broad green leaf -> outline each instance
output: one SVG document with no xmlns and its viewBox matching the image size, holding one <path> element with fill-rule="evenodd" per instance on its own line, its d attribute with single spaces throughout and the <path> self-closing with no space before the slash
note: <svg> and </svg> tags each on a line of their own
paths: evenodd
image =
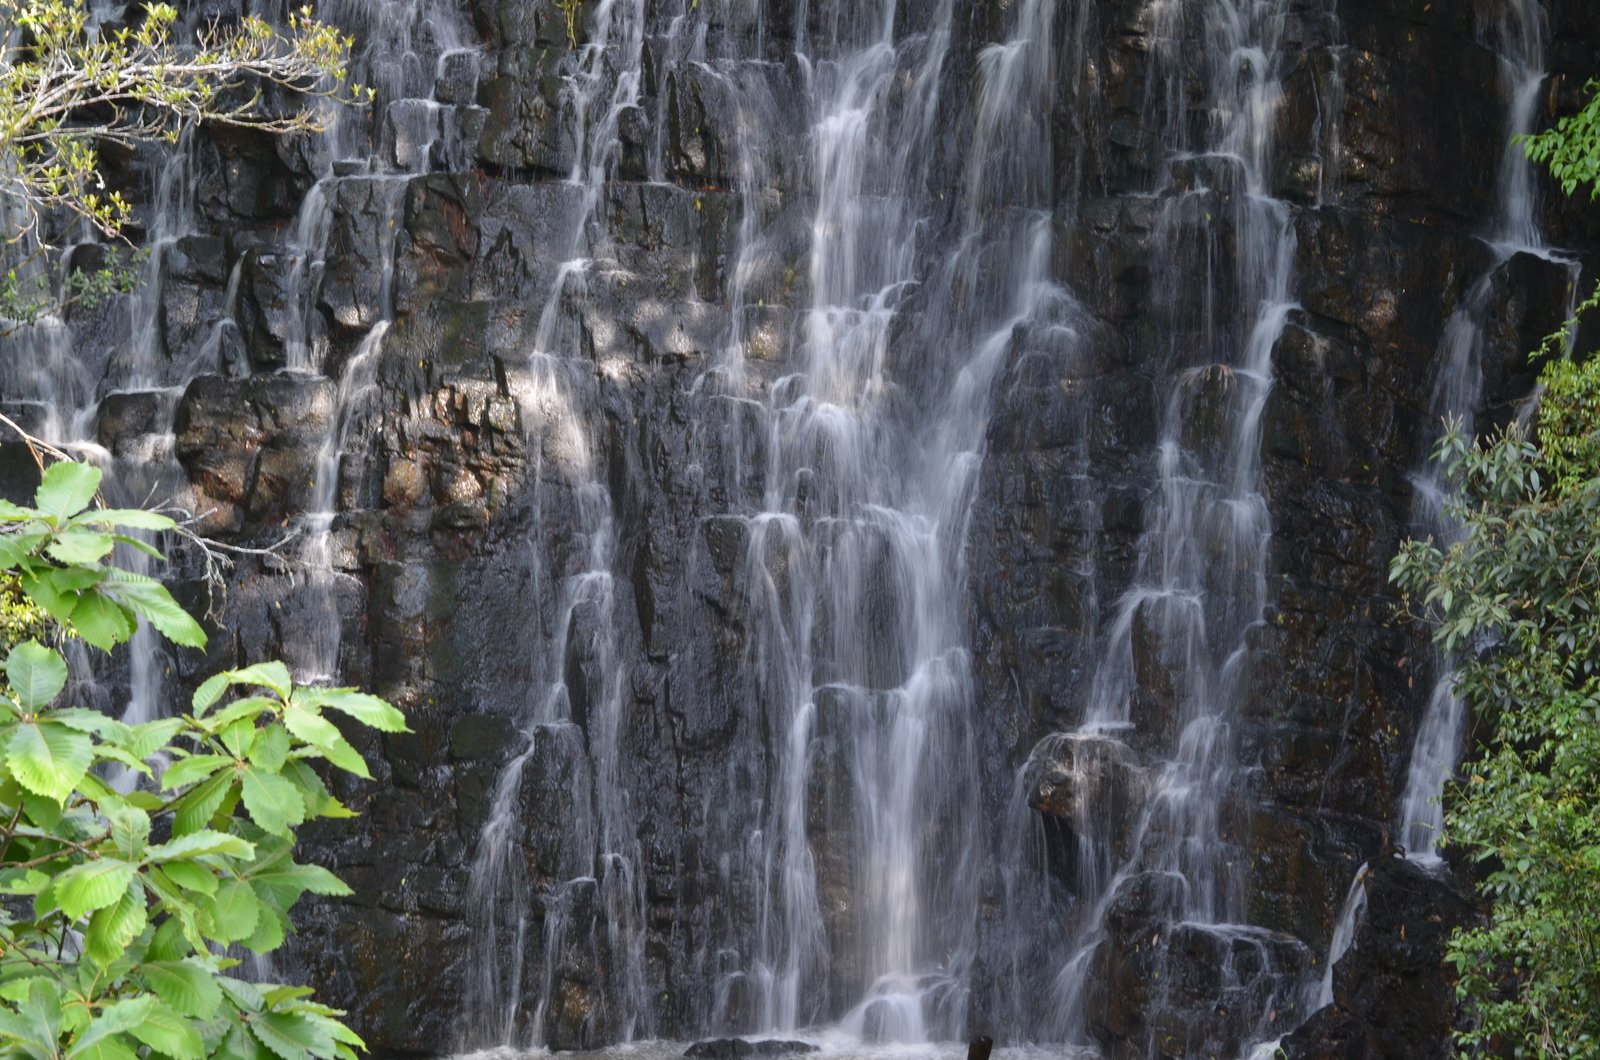
<svg viewBox="0 0 1600 1060">
<path fill-rule="evenodd" d="M 58 570 L 49 569 L 41 571 L 26 571 L 19 576 L 19 583 L 24 593 L 62 625 L 71 626 L 73 614 L 80 601 L 79 592 L 62 585 Z"/>
<path fill-rule="evenodd" d="M 141 859 L 151 831 L 151 822 L 147 813 L 126 806 L 108 807 L 102 806 L 102 813 L 108 820 L 113 841 L 125 859 L 136 862 Z"/>
<path fill-rule="evenodd" d="M 185 725 L 182 718 L 165 718 L 129 726 L 125 745 L 132 754 L 141 759 L 150 757 L 165 748 Z"/>
<path fill-rule="evenodd" d="M 250 749 L 248 757 L 252 765 L 261 770 L 272 773 L 277 773 L 282 769 L 288 754 L 290 747 L 288 734 L 281 725 L 273 724 L 260 729 Z"/>
<path fill-rule="evenodd" d="M 15 698 L 27 713 L 38 713 L 57 697 L 65 686 L 68 675 L 67 665 L 58 653 L 31 639 L 16 645 L 10 652 L 5 663 L 7 681 Z"/>
<path fill-rule="evenodd" d="M 45 532 L 0 535 L 0 569 L 13 570 L 21 564 L 24 558 L 30 555 L 49 540 L 51 535 Z"/>
<path fill-rule="evenodd" d="M 258 873 L 251 873 L 249 877 L 256 884 L 292 892 L 296 897 L 302 891 L 324 896 L 346 896 L 353 893 L 350 888 L 331 871 L 320 865 L 293 864 Z"/>
<path fill-rule="evenodd" d="M 243 772 L 241 796 L 245 806 L 258 826 L 270 833 L 287 836 L 291 828 L 304 822 L 306 809 L 304 800 L 298 789 L 282 776 L 253 769 L 248 769 Z"/>
<path fill-rule="evenodd" d="M 279 700 L 263 696 L 253 696 L 237 700 L 229 704 L 210 717 L 209 724 L 216 729 L 224 729 L 241 721 L 253 722 L 265 713 L 277 710 L 281 705 Z"/>
<path fill-rule="evenodd" d="M 147 905 L 143 887 L 136 883 L 126 890 L 120 900 L 95 912 L 85 933 L 85 947 L 89 955 L 103 966 L 108 965 L 121 955 L 128 945 L 147 925 Z"/>
<path fill-rule="evenodd" d="M 260 913 L 259 902 L 252 888 L 244 880 L 234 879 L 222 882 L 216 894 L 200 904 L 209 913 L 210 936 L 221 942 L 230 943 L 247 938 L 254 932 Z"/>
<path fill-rule="evenodd" d="M 250 1017 L 247 1024 L 260 1042 L 282 1060 L 304 1060 L 309 1055 L 327 1055 L 333 1051 L 333 1039 L 325 1030 L 298 1014 L 285 1012 L 269 1012 Z"/>
<path fill-rule="evenodd" d="M 180 861 L 165 862 L 161 870 L 177 885 L 208 896 L 216 893 L 218 881 L 214 872 L 198 862 Z"/>
<path fill-rule="evenodd" d="M 183 1015 L 203 1020 L 209 1019 L 217 1013 L 222 1001 L 222 992 L 211 972 L 187 961 L 146 962 L 140 969 L 147 984 L 164 1002 Z"/>
<path fill-rule="evenodd" d="M 231 769 L 218 772 L 183 795 L 174 806 L 173 830 L 175 835 L 185 835 L 207 828 L 216 812 L 223 803 L 236 782 L 236 775 Z"/>
<path fill-rule="evenodd" d="M 77 514 L 91 503 L 99 487 L 102 476 L 100 469 L 88 464 L 68 460 L 55 463 L 45 470 L 35 496 L 35 506 L 41 513 L 63 520 Z"/>
<path fill-rule="evenodd" d="M 267 1003 L 255 984 L 227 976 L 217 976 L 218 984 L 231 1000 L 234 1005 L 244 1012 L 259 1012 Z"/>
<path fill-rule="evenodd" d="M 18 722 L 12 729 L 6 749 L 6 762 L 15 777 L 32 792 L 61 802 L 69 796 L 88 770 L 93 758 L 93 743 L 88 735 L 46 720 L 35 722 Z"/>
<path fill-rule="evenodd" d="M 332 689 L 328 690 L 316 690 L 312 698 L 316 704 L 337 710 L 369 727 L 385 732 L 396 733 L 408 731 L 405 717 L 402 712 L 381 698 L 349 689 Z"/>
<path fill-rule="evenodd" d="M 56 879 L 52 892 L 55 903 L 72 920 L 76 920 L 85 914 L 105 907 L 120 900 L 134 882 L 136 866 L 110 857 L 78 863 Z"/>
<path fill-rule="evenodd" d="M 109 736 L 126 728 L 121 723 L 97 711 L 75 707 L 53 709 L 49 715 L 50 720 L 81 732 Z"/>
<path fill-rule="evenodd" d="M 174 760 L 166 769 L 161 778 L 162 790 L 173 790 L 201 780 L 212 775 L 219 769 L 232 764 L 234 760 L 227 756 L 211 754 L 199 754 Z"/>
<path fill-rule="evenodd" d="M 98 563 L 112 551 L 115 542 L 110 534 L 83 530 L 67 530 L 58 535 L 54 541 L 46 547 L 46 554 L 64 565 L 84 565 Z"/>
<path fill-rule="evenodd" d="M 230 675 L 225 672 L 210 676 L 197 688 L 192 697 L 191 704 L 193 713 L 197 718 L 203 715 L 210 706 L 214 705 L 230 685 Z"/>
<path fill-rule="evenodd" d="M 76 525 L 114 526 L 131 529 L 155 531 L 171 530 L 177 525 L 173 519 L 155 512 L 139 509 L 97 509 L 82 514 L 72 521 Z"/>
<path fill-rule="evenodd" d="M 292 693 L 292 679 L 287 667 L 281 661 L 269 661 L 231 672 L 227 675 L 231 684 L 255 686 L 268 688 L 282 698 L 287 699 Z"/>
<path fill-rule="evenodd" d="M 83 640 L 107 652 L 117 645 L 128 641 L 136 630 L 136 623 L 124 608 L 97 590 L 92 589 L 81 594 L 72 613 L 72 627 Z"/>
<path fill-rule="evenodd" d="M 95 1052 L 96 1047 L 109 1040 L 115 1042 L 117 1037 L 145 1019 L 153 1002 L 147 995 L 121 1000 L 98 1008 L 90 1024 L 75 1037 L 68 1055 L 74 1058 L 84 1058 L 92 1056 L 120 1056 L 124 1054 L 113 1051 L 118 1046 L 130 1055 L 135 1055 L 125 1044 L 117 1043 L 111 1053 Z"/>
<path fill-rule="evenodd" d="M 176 1060 L 204 1060 L 204 1047 L 201 1037 L 189 1020 L 179 1014 L 164 1002 L 156 1000 L 143 1020 L 130 1029 L 130 1033 L 152 1049 Z"/>
<path fill-rule="evenodd" d="M 206 829 L 185 834 L 165 843 L 150 846 L 146 852 L 146 861 L 156 864 L 183 859 L 192 859 L 203 856 L 218 855 L 249 859 L 255 854 L 255 846 L 244 838 Z"/>
<path fill-rule="evenodd" d="M 271 907 L 263 903 L 258 906 L 259 916 L 255 929 L 249 938 L 243 940 L 242 945 L 257 953 L 269 953 L 283 945 L 286 939 L 288 925 L 284 917 Z"/>
<path fill-rule="evenodd" d="M 236 758 L 242 759 L 246 757 L 257 736 L 257 729 L 250 721 L 240 720 L 227 725 L 222 730 L 219 737 L 227 750 Z"/>
<path fill-rule="evenodd" d="M 315 748 L 332 764 L 363 779 L 370 779 L 370 773 L 363 758 L 345 740 L 335 725 L 326 719 L 299 709 L 292 708 L 285 711 L 283 724 L 290 732 Z"/>
<path fill-rule="evenodd" d="M 164 586 L 154 579 L 115 570 L 100 587 L 100 591 L 148 622 L 173 642 L 182 646 L 197 648 L 204 647 L 207 637 L 200 625 L 178 605 Z"/>
</svg>

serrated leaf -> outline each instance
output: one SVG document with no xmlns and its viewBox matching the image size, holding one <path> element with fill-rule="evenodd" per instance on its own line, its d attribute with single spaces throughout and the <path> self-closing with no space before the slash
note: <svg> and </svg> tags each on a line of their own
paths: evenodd
<svg viewBox="0 0 1600 1060">
<path fill-rule="evenodd" d="M 137 627 L 134 620 L 124 608 L 96 590 L 89 590 L 79 595 L 76 606 L 72 613 L 72 627 L 83 640 L 107 652 L 117 645 L 130 640 Z"/>
<path fill-rule="evenodd" d="M 304 1060 L 309 1055 L 325 1055 L 333 1051 L 333 1040 L 327 1032 L 299 1014 L 282 1012 L 269 1012 L 254 1016 L 246 1022 L 258 1040 L 282 1060 Z"/>
<path fill-rule="evenodd" d="M 77 864 L 56 878 L 52 891 L 55 904 L 73 921 L 88 913 L 105 907 L 120 900 L 134 882 L 135 865 L 115 859 L 102 858 Z"/>
<path fill-rule="evenodd" d="M 122 1056 L 116 1051 L 117 1045 L 110 1045 L 111 1052 L 96 1052 L 96 1046 L 105 1043 L 116 1043 L 116 1038 L 147 1018 L 153 999 L 146 996 L 122 1000 L 97 1008 L 93 1021 L 75 1037 L 68 1057 L 85 1058 L 96 1056 Z M 134 1052 L 125 1045 L 120 1045 L 130 1056 Z"/>
<path fill-rule="evenodd" d="M 347 743 L 335 725 L 326 719 L 299 709 L 292 708 L 285 711 L 283 724 L 290 732 L 315 748 L 330 763 L 363 779 L 370 779 L 370 773 L 363 758 L 352 746 Z"/>
<path fill-rule="evenodd" d="M 192 696 L 191 705 L 194 715 L 198 718 L 214 705 L 230 685 L 230 678 L 228 673 L 220 673 L 211 676 L 201 683 Z"/>
<path fill-rule="evenodd" d="M 151 822 L 147 813 L 125 806 L 102 806 L 102 813 L 108 820 L 113 841 L 125 859 L 138 862 L 142 856 L 151 831 Z"/>
<path fill-rule="evenodd" d="M 281 725 L 273 724 L 260 729 L 251 747 L 248 757 L 252 765 L 261 770 L 272 773 L 278 773 L 284 766 L 290 747 L 288 734 Z"/>
<path fill-rule="evenodd" d="M 253 696 L 234 701 L 211 716 L 210 724 L 215 729 L 224 729 L 241 721 L 247 720 L 253 722 L 263 714 L 277 709 L 280 704 L 279 700 L 263 696 Z"/>
<path fill-rule="evenodd" d="M 159 998 L 180 1014 L 203 1020 L 209 1019 L 216 1014 L 222 1003 L 222 991 L 211 972 L 186 961 L 145 962 L 140 968 L 146 982 Z"/>
<path fill-rule="evenodd" d="M 251 874 L 249 878 L 256 884 L 291 892 L 295 898 L 304 891 L 323 896 L 348 896 L 354 892 L 331 871 L 320 865 L 294 864 L 264 872 Z"/>
<path fill-rule="evenodd" d="M 236 1007 L 245 1012 L 258 1012 L 263 1008 L 266 1002 L 260 991 L 254 984 L 228 976 L 217 976 L 217 983 Z"/>
<path fill-rule="evenodd" d="M 68 530 L 58 535 L 45 549 L 47 555 L 65 565 L 82 565 L 98 563 L 108 555 L 115 546 L 111 534 L 82 530 Z"/>
<path fill-rule="evenodd" d="M 61 802 L 73 791 L 87 771 L 93 759 L 93 744 L 89 736 L 46 720 L 34 722 L 20 722 L 14 725 L 6 749 L 6 762 L 16 779 L 32 792 Z"/>
<path fill-rule="evenodd" d="M 103 966 L 108 965 L 121 956 L 129 944 L 147 925 L 147 905 L 143 888 L 135 883 L 126 890 L 120 900 L 97 911 L 91 918 L 85 937 L 85 947 L 90 957 Z"/>
<path fill-rule="evenodd" d="M 217 855 L 249 859 L 255 854 L 255 845 L 240 837 L 207 829 L 203 829 L 186 834 L 164 843 L 151 846 L 146 852 L 146 861 L 158 864 L 181 859 L 192 859 L 203 856 Z"/>
<path fill-rule="evenodd" d="M 161 778 L 162 790 L 171 790 L 197 782 L 213 775 L 218 770 L 233 763 L 233 759 L 227 756 L 212 754 L 199 754 L 177 759 L 167 766 Z"/>
<path fill-rule="evenodd" d="M 243 772 L 241 796 L 246 808 L 257 825 L 267 832 L 282 836 L 289 836 L 291 828 L 304 822 L 306 809 L 304 800 L 297 788 L 282 776 L 253 769 L 248 769 Z"/>
<path fill-rule="evenodd" d="M 115 570 L 100 587 L 101 592 L 148 622 L 174 643 L 187 647 L 203 648 L 207 640 L 206 634 L 194 618 L 181 608 L 162 584 L 154 579 Z"/>
<path fill-rule="evenodd" d="M 211 928 L 209 934 L 220 942 L 229 943 L 247 938 L 254 932 L 260 913 L 259 901 L 250 885 L 242 879 L 222 881 L 217 892 L 202 905 L 209 915 Z"/>
<path fill-rule="evenodd" d="M 41 513 L 63 520 L 80 512 L 92 502 L 99 488 L 102 476 L 100 469 L 87 464 L 67 460 L 57 462 L 45 470 L 35 496 L 35 508 Z"/>
<path fill-rule="evenodd" d="M 227 674 L 230 684 L 264 687 L 269 689 L 285 700 L 292 694 L 292 679 L 287 666 L 280 661 L 275 660 L 250 666 Z"/>
<path fill-rule="evenodd" d="M 284 917 L 271 907 L 263 903 L 258 906 L 259 917 L 255 929 L 249 938 L 243 940 L 242 944 L 254 952 L 262 954 L 269 953 L 283 945 L 286 939 L 288 925 Z"/>
<path fill-rule="evenodd" d="M 164 1002 L 156 1000 L 143 1020 L 129 1029 L 130 1033 L 152 1049 L 176 1060 L 203 1060 L 204 1050 L 202 1039 L 188 1019 L 180 1015 Z"/>
<path fill-rule="evenodd" d="M 47 531 L 34 533 L 0 535 L 0 569 L 11 570 L 19 566 L 23 560 L 51 538 Z"/>
<path fill-rule="evenodd" d="M 371 728 L 387 733 L 399 733 L 408 731 L 404 714 L 392 705 L 379 697 L 349 689 L 312 689 L 306 705 L 323 706 L 337 710 Z M 297 697 L 308 690 L 297 690 Z"/>
<path fill-rule="evenodd" d="M 214 872 L 203 865 L 192 861 L 172 861 L 164 864 L 161 869 L 177 886 L 209 896 L 216 893 L 218 881 Z"/>
<path fill-rule="evenodd" d="M 207 828 L 218 808 L 222 805 L 237 780 L 232 770 L 224 770 L 196 785 L 174 804 L 173 830 L 175 835 L 185 835 Z"/>
<path fill-rule="evenodd" d="M 114 526 L 123 528 L 154 531 L 171 530 L 177 525 L 173 519 L 155 512 L 139 509 L 98 509 L 84 513 L 73 520 L 74 525 Z"/>
<path fill-rule="evenodd" d="M 13 695 L 27 713 L 38 713 L 57 697 L 65 686 L 69 671 L 64 659 L 56 652 L 31 639 L 15 645 L 9 653 L 5 663 L 7 680 Z"/>
<path fill-rule="evenodd" d="M 165 748 L 185 725 L 181 718 L 165 718 L 129 726 L 124 744 L 132 754 L 141 759 L 150 757 Z"/>
</svg>

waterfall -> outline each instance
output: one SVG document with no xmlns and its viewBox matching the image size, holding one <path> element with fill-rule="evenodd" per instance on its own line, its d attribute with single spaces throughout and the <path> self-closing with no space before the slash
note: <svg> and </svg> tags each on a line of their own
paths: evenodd
<svg viewBox="0 0 1600 1060">
<path fill-rule="evenodd" d="M 625 684 L 617 637 L 614 561 L 615 531 L 611 503 L 594 443 L 599 424 L 585 423 L 580 409 L 594 407 L 592 366 L 583 359 L 569 319 L 582 316 L 588 295 L 587 273 L 603 264 L 593 259 L 604 191 L 620 152 L 619 123 L 639 99 L 645 22 L 644 0 L 602 0 L 584 27 L 584 41 L 567 72 L 561 98 L 576 135 L 567 183 L 577 192 L 562 264 L 540 313 L 526 363 L 509 383 L 522 411 L 529 450 L 535 453 L 533 491 L 540 492 L 546 459 L 558 468 L 577 497 L 577 537 L 586 543 L 574 572 L 558 572 L 562 603 L 547 646 L 534 663 L 545 688 L 526 712 L 522 736 L 527 745 L 502 771 L 478 843 L 471 874 L 474 944 L 479 956 L 473 978 L 467 1044 L 543 1044 L 558 990 L 563 953 L 571 945 L 587 946 L 606 967 L 605 1007 L 584 1019 L 584 1034 L 627 1041 L 650 1030 L 652 1012 L 644 982 L 643 882 L 634 810 L 622 781 Z M 531 897 L 520 854 L 523 773 L 542 748 L 564 744 L 581 772 L 566 871 L 574 873 L 542 896 L 544 941 L 537 999 L 532 1013 L 522 1013 L 524 946 Z M 530 575 L 542 578 L 539 540 L 528 543 Z"/>
<path fill-rule="evenodd" d="M 1261 414 L 1273 383 L 1272 352 L 1295 305 L 1290 288 L 1295 239 L 1287 205 L 1268 192 L 1287 6 L 1280 0 L 1172 2 L 1150 7 L 1157 71 L 1147 106 L 1163 109 L 1165 160 L 1158 178 L 1157 259 L 1167 270 L 1155 283 L 1168 363 L 1153 492 L 1132 585 L 1118 605 L 1091 682 L 1083 726 L 1073 738 L 1036 748 L 1035 760 L 1067 754 L 1069 783 L 1078 785 L 1075 939 L 1056 977 L 1054 1036 L 1087 1043 L 1118 987 L 1103 980 L 1105 962 L 1138 960 L 1152 1010 L 1183 1015 L 1188 1052 L 1236 1049 L 1293 1023 L 1300 944 L 1246 923 L 1234 753 L 1234 714 L 1252 691 L 1248 635 L 1267 605 L 1266 555 L 1271 529 L 1260 469 Z M 1194 1011 L 1168 989 L 1193 964 L 1216 977 L 1223 1001 L 1214 1011 Z M 1208 125 L 1196 141 L 1187 122 L 1185 66 L 1198 60 L 1206 73 Z M 1128 744 L 1154 757 L 1146 779 L 1138 776 Z M 1122 946 L 1153 953 L 1137 959 Z"/>
<path fill-rule="evenodd" d="M 1485 235 L 1496 259 L 1471 288 L 1445 325 L 1430 404 L 1435 421 L 1454 419 L 1470 432 L 1483 399 L 1483 361 L 1496 275 L 1513 256 L 1522 252 L 1550 258 L 1536 219 L 1537 197 L 1533 169 L 1516 138 L 1534 131 L 1546 47 L 1545 15 L 1538 0 L 1511 0 L 1495 25 L 1481 27 L 1500 60 L 1501 85 L 1506 105 L 1506 138 L 1498 172 L 1496 213 Z M 1425 864 L 1438 863 L 1437 843 L 1444 821 L 1442 795 L 1461 754 L 1467 719 L 1467 706 L 1454 687 L 1453 661 L 1435 649 L 1431 669 L 1437 676 L 1415 741 L 1397 823 L 1406 856 Z M 1431 459 L 1411 477 L 1415 494 L 1411 522 L 1414 536 L 1431 537 L 1443 547 L 1458 538 L 1460 529 L 1447 514 L 1448 492 L 1441 467 Z"/>
</svg>

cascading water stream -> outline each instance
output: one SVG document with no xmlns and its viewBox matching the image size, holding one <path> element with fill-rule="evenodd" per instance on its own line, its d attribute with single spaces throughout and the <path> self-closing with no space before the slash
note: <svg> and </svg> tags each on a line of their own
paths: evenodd
<svg viewBox="0 0 1600 1060">
<path fill-rule="evenodd" d="M 1294 1007 L 1294 971 L 1276 966 L 1283 941 L 1246 924 L 1239 836 L 1228 820 L 1235 777 L 1233 715 L 1250 692 L 1247 635 L 1267 605 L 1265 567 L 1271 527 L 1261 478 L 1261 414 L 1272 385 L 1272 353 L 1292 310 L 1291 278 L 1295 240 L 1287 206 L 1268 193 L 1287 5 L 1281 0 L 1185 0 L 1152 8 L 1158 77 L 1149 105 L 1165 108 L 1166 152 L 1156 229 L 1157 259 L 1172 270 L 1155 284 L 1170 362 L 1155 485 L 1132 587 L 1118 605 L 1091 687 L 1083 726 L 1068 744 L 1041 749 L 1051 754 L 1070 747 L 1079 779 L 1076 940 L 1056 980 L 1057 1022 L 1046 1031 L 1070 1041 L 1089 1042 L 1090 1009 L 1106 1003 L 1090 966 L 1106 949 L 1120 944 L 1108 919 L 1149 918 L 1144 944 L 1158 945 L 1151 1006 L 1183 1005 L 1165 994 L 1181 960 L 1201 960 L 1216 977 L 1228 1004 L 1189 1023 L 1189 1048 L 1213 1050 L 1271 1036 L 1269 1024 Z M 1186 132 L 1185 69 L 1198 57 L 1206 70 L 1210 127 L 1203 142 L 1192 145 Z M 1134 766 L 1130 743 L 1155 759 L 1146 770 Z M 1118 813 L 1119 803 L 1132 791 L 1136 809 Z M 1097 786 L 1085 782 L 1100 775 L 1117 779 Z"/>
<path fill-rule="evenodd" d="M 614 519 L 593 441 L 599 425 L 585 423 L 581 411 L 596 383 L 567 319 L 584 311 L 598 233 L 602 196 L 619 152 L 619 121 L 639 99 L 645 25 L 644 0 L 602 0 L 584 26 L 584 42 L 566 76 L 561 98 L 576 137 L 568 180 L 578 196 L 561 264 L 539 317 L 526 365 L 515 369 L 509 385 L 520 406 L 532 462 L 532 492 L 540 496 L 547 460 L 576 495 L 577 537 L 586 543 L 574 572 L 559 572 L 562 603 L 535 668 L 535 702 L 529 704 L 522 733 L 527 746 L 502 770 L 477 847 L 471 875 L 474 943 L 478 951 L 466 1037 L 470 1045 L 543 1044 L 564 948 L 586 938 L 596 948 L 595 923 L 604 924 L 608 1010 L 592 1015 L 584 1032 L 627 1040 L 649 1030 L 652 1011 L 643 981 L 643 882 L 633 809 L 622 781 L 624 686 L 614 622 Z M 554 744 L 583 765 L 563 881 L 537 899 L 543 907 L 544 946 L 537 999 L 531 1013 L 523 1013 L 523 962 L 532 897 L 521 860 L 521 783 L 530 759 Z M 539 539 L 528 543 L 530 577 L 537 583 L 544 573 Z"/>
<path fill-rule="evenodd" d="M 1536 219 L 1537 195 L 1533 169 L 1516 137 L 1533 132 L 1547 46 L 1545 16 L 1539 0 L 1510 0 L 1498 24 L 1482 28 L 1500 59 L 1502 89 L 1507 107 L 1506 134 L 1497 183 L 1497 210 L 1486 237 L 1496 259 L 1466 294 L 1461 306 L 1446 323 L 1430 406 L 1437 419 L 1458 422 L 1462 430 L 1471 431 L 1483 398 L 1483 364 L 1495 275 L 1516 253 L 1551 257 Z M 1438 675 L 1413 746 L 1412 759 L 1396 822 L 1406 856 L 1425 865 L 1439 862 L 1437 847 L 1444 820 L 1442 795 L 1462 752 L 1468 707 L 1454 688 L 1453 663 L 1435 650 L 1432 671 Z M 1438 463 L 1430 461 L 1411 478 L 1415 492 L 1411 522 L 1413 535 L 1432 538 L 1443 546 L 1458 537 L 1460 528 L 1447 515 L 1448 487 Z"/>
</svg>

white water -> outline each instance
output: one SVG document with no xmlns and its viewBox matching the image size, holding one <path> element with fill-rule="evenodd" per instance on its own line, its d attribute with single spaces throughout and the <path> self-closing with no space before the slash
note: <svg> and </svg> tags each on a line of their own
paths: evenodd
<svg viewBox="0 0 1600 1060">
<path fill-rule="evenodd" d="M 1511 0 L 1498 23 L 1481 29 L 1500 57 L 1502 90 L 1506 101 L 1506 141 L 1497 182 L 1497 212 L 1487 235 L 1497 259 L 1470 289 L 1461 306 L 1446 323 L 1431 405 L 1439 420 L 1455 419 L 1469 432 L 1482 400 L 1484 348 L 1494 277 L 1507 260 L 1519 252 L 1549 255 L 1536 219 L 1537 197 L 1532 167 L 1514 138 L 1534 130 L 1546 45 L 1546 18 L 1538 0 Z M 1442 795 L 1462 752 L 1467 716 L 1466 704 L 1453 687 L 1453 661 L 1435 651 L 1432 669 L 1438 676 L 1413 747 L 1412 760 L 1396 823 L 1407 857 L 1426 865 L 1439 862 L 1438 845 L 1444 822 Z M 1432 538 L 1442 546 L 1456 539 L 1460 531 L 1445 511 L 1448 486 L 1437 463 L 1430 461 L 1414 475 L 1413 534 Z"/>
</svg>

